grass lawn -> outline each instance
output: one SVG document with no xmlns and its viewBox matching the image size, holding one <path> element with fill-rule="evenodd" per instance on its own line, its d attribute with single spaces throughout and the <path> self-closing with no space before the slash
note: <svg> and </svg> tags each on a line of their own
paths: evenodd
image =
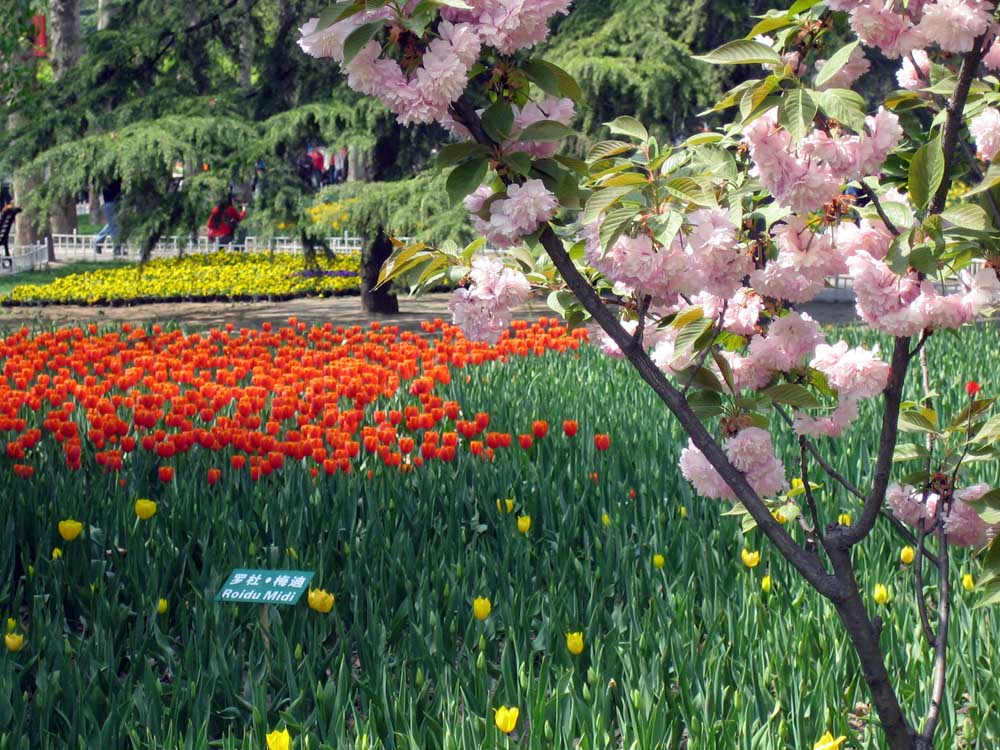
<svg viewBox="0 0 1000 750">
<path fill-rule="evenodd" d="M 14 287 L 25 284 L 46 284 L 57 278 L 98 270 L 104 270 L 129 265 L 128 261 L 79 261 L 72 263 L 51 266 L 47 269 L 10 275 L 0 275 L 0 297 L 8 296 Z"/>
</svg>

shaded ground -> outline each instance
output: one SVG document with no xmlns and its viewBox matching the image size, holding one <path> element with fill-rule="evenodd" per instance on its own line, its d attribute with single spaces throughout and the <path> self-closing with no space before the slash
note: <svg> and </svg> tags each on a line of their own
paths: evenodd
<svg viewBox="0 0 1000 750">
<path fill-rule="evenodd" d="M 64 306 L 0 308 L 0 331 L 24 326 L 44 328 L 94 322 L 177 322 L 187 329 L 204 330 L 232 323 L 238 327 L 258 327 L 266 321 L 281 325 L 291 316 L 310 324 L 332 322 L 337 325 L 350 326 L 357 325 L 366 326 L 373 321 L 399 326 L 404 329 L 417 330 L 421 321 L 439 318 L 450 320 L 448 305 L 450 294 L 427 294 L 419 298 L 400 297 L 401 314 L 395 316 L 375 315 L 363 312 L 358 296 L 327 298 L 307 298 L 278 302 L 232 302 L 143 304 L 129 307 Z M 852 302 L 815 302 L 801 308 L 821 323 L 840 324 L 858 321 Z M 519 310 L 518 317 L 529 318 L 552 314 L 541 301 L 531 303 Z"/>
</svg>

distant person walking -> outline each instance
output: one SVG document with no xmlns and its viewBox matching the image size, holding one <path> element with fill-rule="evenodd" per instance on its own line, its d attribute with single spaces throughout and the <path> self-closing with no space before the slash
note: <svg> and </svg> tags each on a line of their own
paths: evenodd
<svg viewBox="0 0 1000 750">
<path fill-rule="evenodd" d="M 339 165 L 338 176 L 336 180 L 337 183 L 342 183 L 346 181 L 349 173 L 348 161 L 348 149 L 346 145 L 341 147 L 338 153 L 339 159 Z"/>
<path fill-rule="evenodd" d="M 314 190 L 318 190 L 322 186 L 325 160 L 324 154 L 318 147 L 313 149 L 309 156 L 312 161 L 311 182 Z"/>
<path fill-rule="evenodd" d="M 115 179 L 104 187 L 102 191 L 103 203 L 103 211 L 106 224 L 99 232 L 95 239 L 94 248 L 96 254 L 101 254 L 103 241 L 111 236 L 113 244 L 113 255 L 126 254 L 118 244 L 119 230 L 117 215 L 117 204 L 119 200 L 122 188 L 121 180 Z"/>
<path fill-rule="evenodd" d="M 220 246 L 232 244 L 235 233 L 241 221 L 245 219 L 247 211 L 245 204 L 241 206 L 241 210 L 237 211 L 233 204 L 232 195 L 218 204 L 212 209 L 206 225 L 209 240 L 215 242 Z"/>
</svg>

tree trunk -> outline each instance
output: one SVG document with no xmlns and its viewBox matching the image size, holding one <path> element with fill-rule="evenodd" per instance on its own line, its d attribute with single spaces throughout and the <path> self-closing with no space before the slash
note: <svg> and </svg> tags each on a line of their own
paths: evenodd
<svg viewBox="0 0 1000 750">
<path fill-rule="evenodd" d="M 100 188 L 95 184 L 91 184 L 88 193 L 88 213 L 89 223 L 96 225 L 100 225 L 104 224 L 103 215 L 101 211 L 101 195 Z"/>
<path fill-rule="evenodd" d="M 54 78 L 57 82 L 79 60 L 81 53 L 80 6 L 79 0 L 49 0 L 50 32 L 50 58 Z M 72 234 L 77 228 L 76 204 L 74 196 L 67 195 L 62 197 L 57 206 L 53 207 L 51 213 L 51 232 L 58 234 Z"/>
<path fill-rule="evenodd" d="M 100 31 L 107 29 L 110 25 L 112 0 L 98 0 L 97 19 L 97 30 Z"/>
<path fill-rule="evenodd" d="M 80 57 L 81 49 L 80 14 L 79 0 L 49 0 L 50 56 L 54 78 L 58 81 L 66 71 L 74 65 Z"/>
<path fill-rule="evenodd" d="M 239 82 L 241 87 L 247 88 L 251 85 L 253 61 L 256 43 L 252 15 L 253 0 L 241 0 L 240 11 L 243 17 L 243 26 L 240 44 L 240 55 Z"/>
<path fill-rule="evenodd" d="M 363 309 L 368 312 L 373 313 L 392 315 L 399 313 L 398 298 L 390 292 L 391 284 L 375 289 L 378 282 L 378 276 L 384 262 L 390 257 L 393 247 L 387 235 L 381 229 L 375 237 L 374 241 L 369 242 L 367 237 L 363 238 L 362 264 L 361 271 L 361 300 Z"/>
<path fill-rule="evenodd" d="M 25 210 L 16 218 L 14 242 L 14 246 L 28 246 L 36 244 L 39 239 L 39 233 L 34 214 Z M 20 172 L 16 172 L 13 179 L 14 205 L 21 205 L 26 194 L 38 186 L 39 182 L 36 178 L 30 179 Z"/>
<path fill-rule="evenodd" d="M 361 147 L 354 145 L 350 145 L 348 157 L 348 170 L 347 181 L 371 181 L 372 177 L 372 158 L 370 149 Z"/>
</svg>

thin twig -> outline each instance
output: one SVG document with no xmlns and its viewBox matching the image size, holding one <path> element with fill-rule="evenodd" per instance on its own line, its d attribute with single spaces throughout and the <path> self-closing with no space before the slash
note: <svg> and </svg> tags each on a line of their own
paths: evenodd
<svg viewBox="0 0 1000 750">
<path fill-rule="evenodd" d="M 649 295 L 645 295 L 640 304 L 638 311 L 638 320 L 637 327 L 632 339 L 631 348 L 640 348 L 642 341 L 644 332 L 646 315 L 651 304 L 652 297 Z"/>
<path fill-rule="evenodd" d="M 724 303 L 723 308 L 718 317 L 718 321 L 713 326 L 712 336 L 709 343 L 700 353 L 698 359 L 693 365 L 691 374 L 680 390 L 681 395 L 685 397 L 687 392 L 693 383 L 698 372 L 702 367 L 715 346 L 714 342 L 721 332 L 724 325 L 728 302 L 728 300 Z"/>
<path fill-rule="evenodd" d="M 817 507 L 810 485 L 808 474 L 807 449 L 805 436 L 799 436 L 800 469 L 803 486 L 807 503 L 812 519 L 815 534 L 822 540 L 824 537 Z"/>
<path fill-rule="evenodd" d="M 899 236 L 900 232 L 893 222 L 889 219 L 875 193 L 862 179 L 860 184 L 865 194 L 873 204 L 881 220 L 893 236 Z"/>
<path fill-rule="evenodd" d="M 934 645 L 935 651 L 934 672 L 931 698 L 925 718 L 924 726 L 921 736 L 930 747 L 940 716 L 940 710 L 943 699 L 946 681 L 947 651 L 950 616 L 949 583 L 949 557 L 947 536 L 942 525 L 935 530 L 940 552 L 938 565 L 939 579 L 938 629 Z"/>
<path fill-rule="evenodd" d="M 934 646 L 936 637 L 930 625 L 927 609 L 922 570 L 924 558 L 923 547 L 927 532 L 921 527 L 919 534 L 919 542 L 914 562 L 914 578 L 918 610 L 923 634 L 930 647 Z"/>
</svg>

